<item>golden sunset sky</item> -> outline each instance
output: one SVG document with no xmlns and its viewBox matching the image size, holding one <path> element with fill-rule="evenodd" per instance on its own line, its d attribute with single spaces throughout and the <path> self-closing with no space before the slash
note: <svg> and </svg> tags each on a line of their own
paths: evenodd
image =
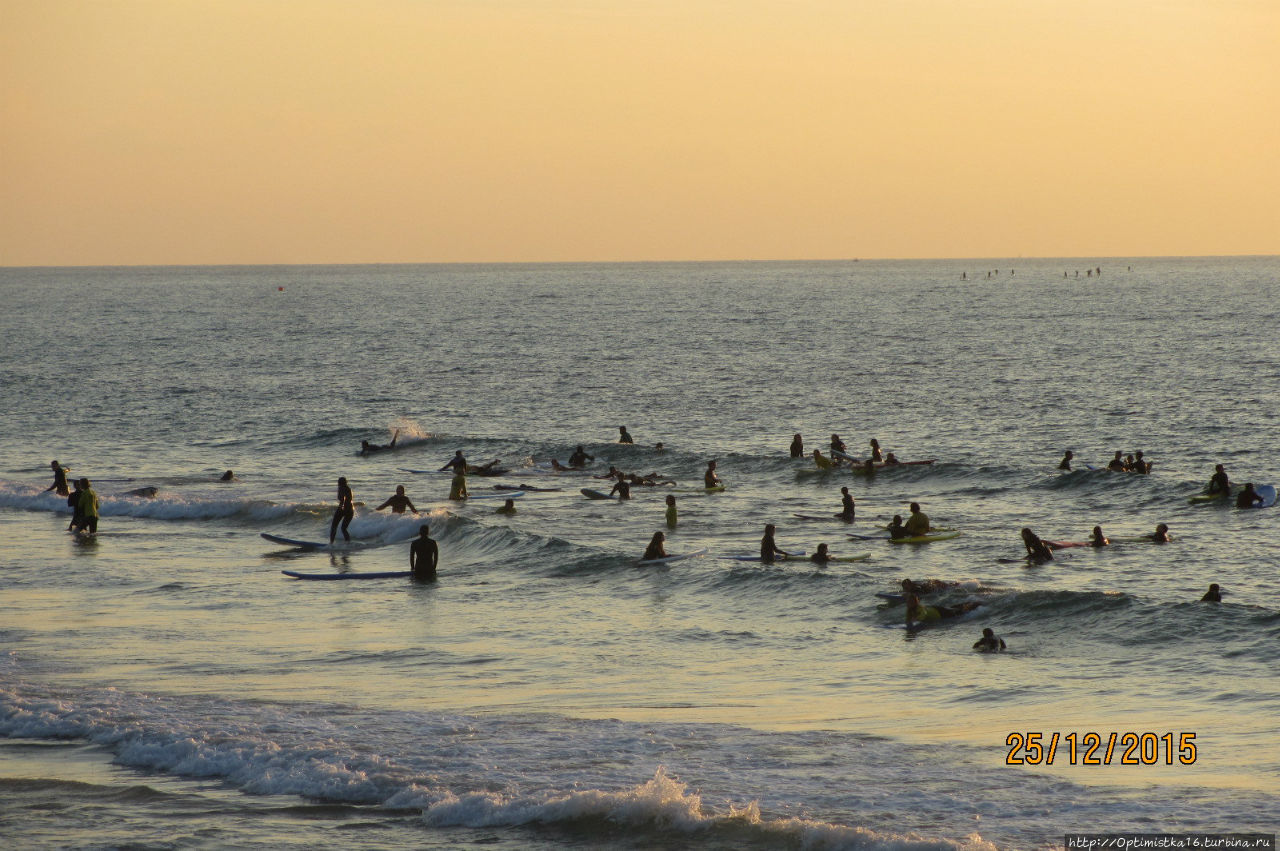
<svg viewBox="0 0 1280 851">
<path fill-rule="evenodd" d="M 1280 254 L 1280 2 L 1273 0 L 277 0 L 0 0 L 0 265 L 412 262 Z"/>
</svg>

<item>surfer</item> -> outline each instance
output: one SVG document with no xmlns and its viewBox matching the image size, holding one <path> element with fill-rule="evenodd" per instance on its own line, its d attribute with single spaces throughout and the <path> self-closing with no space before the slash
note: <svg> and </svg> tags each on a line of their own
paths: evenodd
<svg viewBox="0 0 1280 851">
<path fill-rule="evenodd" d="M 1111 542 L 1103 533 L 1100 526 L 1094 526 L 1089 541 L 1089 545 L 1096 548 L 1108 546 Z"/>
<path fill-rule="evenodd" d="M 666 506 L 665 515 L 665 519 L 666 525 L 670 528 L 675 528 L 677 524 L 677 513 L 676 496 L 668 494 L 665 499 Z"/>
<path fill-rule="evenodd" d="M 609 493 L 610 498 L 616 493 L 620 500 L 628 500 L 631 498 L 630 489 L 631 485 L 626 478 L 619 478 Z"/>
<path fill-rule="evenodd" d="M 996 636 L 991 628 L 983 628 L 982 638 L 974 643 L 973 649 L 982 652 L 998 652 L 1006 649 L 1006 645 L 1002 638 Z"/>
<path fill-rule="evenodd" d="M 956 606 L 928 606 L 921 604 L 917 595 L 913 593 L 907 595 L 906 604 L 906 622 L 909 627 L 914 622 L 922 622 L 920 623 L 939 621 L 945 618 L 954 618 L 971 611 L 982 604 L 976 601 L 963 603 Z"/>
<path fill-rule="evenodd" d="M 73 489 L 69 494 L 67 498 L 67 504 L 72 510 L 72 517 L 66 531 L 78 531 L 82 524 L 83 518 L 80 507 L 80 498 L 82 493 L 81 484 L 81 480 L 78 479 L 73 482 Z"/>
<path fill-rule="evenodd" d="M 873 477 L 875 475 L 876 471 L 875 465 L 872 459 L 866 459 L 862 472 L 869 477 Z"/>
<path fill-rule="evenodd" d="M 1217 464 L 1215 467 L 1215 472 L 1211 478 L 1205 492 L 1209 495 L 1228 495 L 1230 491 L 1231 485 L 1223 464 Z"/>
<path fill-rule="evenodd" d="M 873 438 L 870 441 L 871 454 L 870 461 L 875 462 L 882 462 L 884 459 L 882 451 L 877 439 Z"/>
<path fill-rule="evenodd" d="M 465 466 L 456 470 L 455 474 L 451 481 L 449 500 L 464 500 L 468 498 L 465 473 Z"/>
<path fill-rule="evenodd" d="M 87 530 L 90 534 L 96 534 L 99 517 L 99 499 L 96 493 L 92 490 L 90 482 L 87 478 L 81 478 L 79 482 L 80 488 L 80 494 L 77 500 L 77 505 L 80 521 L 77 531 Z"/>
<path fill-rule="evenodd" d="M 833 456 L 837 453 L 846 454 L 846 445 L 840 438 L 838 434 L 833 433 L 831 436 L 830 445 L 829 447 Z"/>
<path fill-rule="evenodd" d="M 53 484 L 45 492 L 52 490 L 58 495 L 64 497 L 69 496 L 69 489 L 66 474 L 68 470 L 60 465 L 57 460 L 53 460 L 50 465 L 53 472 L 54 478 Z"/>
<path fill-rule="evenodd" d="M 1027 558 L 1040 564 L 1054 559 L 1051 549 L 1048 545 L 1032 532 L 1031 528 L 1025 527 L 1021 531 L 1021 536 L 1027 551 Z"/>
<path fill-rule="evenodd" d="M 1145 461 L 1143 452 L 1139 450 L 1134 453 L 1134 459 L 1132 472 L 1143 474 L 1149 474 L 1152 467 L 1152 462 Z"/>
<path fill-rule="evenodd" d="M 1221 602 L 1221 594 L 1219 585 L 1216 583 L 1212 583 L 1209 587 L 1206 593 L 1202 596 L 1201 601 L 1206 602 Z"/>
<path fill-rule="evenodd" d="M 226 470 L 219 479 L 220 482 L 230 482 L 236 480 L 236 476 L 232 470 Z"/>
<path fill-rule="evenodd" d="M 1108 464 L 1107 469 L 1110 471 L 1126 471 L 1125 461 L 1122 458 L 1122 451 L 1116 451 L 1113 458 Z"/>
<path fill-rule="evenodd" d="M 890 523 L 887 527 L 890 538 L 895 540 L 910 537 L 912 536 L 907 530 L 900 515 L 894 515 Z"/>
<path fill-rule="evenodd" d="M 437 569 L 439 553 L 437 542 L 429 537 L 429 526 L 425 524 L 420 527 L 419 536 L 411 545 L 409 555 L 410 569 L 415 579 L 425 581 L 435 581 L 437 577 Z"/>
<path fill-rule="evenodd" d="M 495 465 L 499 464 L 502 459 L 495 459 L 482 465 L 468 465 L 466 469 L 466 473 L 483 476 L 495 476 L 502 475 L 510 471 L 506 469 L 494 469 Z"/>
<path fill-rule="evenodd" d="M 366 456 L 375 452 L 390 450 L 394 449 L 398 440 L 399 428 L 394 433 L 392 439 L 389 444 L 383 445 L 372 444 L 366 440 L 361 440 L 361 449 L 359 455 Z"/>
<path fill-rule="evenodd" d="M 507 515 L 514 515 L 517 511 L 514 499 L 506 499 L 503 505 L 495 510 L 495 513 Z"/>
<path fill-rule="evenodd" d="M 625 426 L 619 426 L 619 436 L 618 443 L 623 444 L 633 444 L 634 442 L 631 436 L 628 432 Z"/>
<path fill-rule="evenodd" d="M 1237 509 L 1243 509 L 1252 508 L 1256 506 L 1260 508 L 1264 500 L 1262 496 L 1256 492 L 1252 483 L 1246 483 L 1243 490 L 1237 497 L 1235 505 Z"/>
<path fill-rule="evenodd" d="M 834 464 L 832 461 L 821 454 L 820 450 L 814 448 L 812 455 L 814 461 L 818 469 L 823 470 L 829 470 L 833 468 Z"/>
<path fill-rule="evenodd" d="M 935 592 L 958 585 L 958 583 L 934 579 L 927 579 L 921 582 L 916 582 L 909 579 L 902 579 L 901 586 L 904 594 L 923 594 Z"/>
<path fill-rule="evenodd" d="M 1065 471 L 1072 471 L 1071 463 L 1074 457 L 1073 452 L 1069 450 L 1067 450 L 1059 464 L 1057 469 Z"/>
<path fill-rule="evenodd" d="M 890 452 L 886 455 L 883 463 L 887 466 L 894 465 L 898 465 L 902 463 L 896 457 L 893 452 Z"/>
<path fill-rule="evenodd" d="M 345 477 L 340 477 L 338 481 L 337 498 L 338 505 L 332 519 L 329 539 L 330 545 L 334 543 L 337 531 L 340 525 L 345 540 L 349 542 L 351 540 L 348 529 L 355 512 L 353 494 Z"/>
<path fill-rule="evenodd" d="M 664 547 L 665 536 L 663 532 L 659 531 L 654 533 L 642 557 L 642 560 L 651 560 L 664 558 L 668 557 Z"/>
<path fill-rule="evenodd" d="M 439 471 L 443 471 L 451 469 L 460 472 L 465 472 L 467 468 L 467 463 L 463 454 L 462 450 L 457 450 L 454 457 L 448 461 L 445 465 L 441 467 Z"/>
<path fill-rule="evenodd" d="M 397 486 L 394 494 L 390 497 L 382 504 L 377 507 L 374 511 L 379 511 L 385 508 L 390 507 L 394 513 L 399 514 L 404 513 L 406 509 L 417 515 L 419 512 L 405 493 L 405 486 Z"/>
<path fill-rule="evenodd" d="M 855 519 L 855 502 L 847 486 L 841 488 L 842 511 L 836 516 L 844 522 L 849 523 L 853 523 Z"/>
<path fill-rule="evenodd" d="M 802 435 L 796 432 L 790 445 L 790 457 L 795 458 L 803 457 L 804 453 Z"/>
<path fill-rule="evenodd" d="M 832 560 L 833 556 L 829 553 L 829 549 L 826 543 L 818 544 L 816 551 L 809 557 L 811 561 L 820 564 L 825 564 Z"/>
<path fill-rule="evenodd" d="M 704 474 L 704 484 L 707 489 L 723 487 L 722 483 L 716 471 L 717 462 L 711 459 L 708 463 L 707 469 Z"/>
<path fill-rule="evenodd" d="M 1154 533 L 1148 537 L 1155 543 L 1167 543 L 1171 541 L 1168 531 L 1168 525 L 1163 523 L 1158 524 Z"/>
<path fill-rule="evenodd" d="M 625 476 L 625 474 L 614 466 L 611 465 L 607 473 L 603 475 L 593 475 L 593 478 L 610 480 L 615 478 L 619 479 Z"/>
<path fill-rule="evenodd" d="M 780 556 L 786 558 L 787 554 L 777 547 L 775 540 L 775 530 L 776 528 L 774 524 L 767 524 L 761 542 L 760 554 L 761 562 L 767 564 L 771 564 L 775 562 L 776 558 Z"/>
<path fill-rule="evenodd" d="M 594 461 L 595 457 L 587 453 L 582 445 L 578 445 L 569 458 L 568 465 L 569 468 L 583 468 L 588 460 Z"/>
<path fill-rule="evenodd" d="M 909 537 L 920 536 L 926 535 L 930 530 L 930 520 L 928 516 L 922 512 L 918 503 L 914 502 L 909 504 L 910 515 L 905 524 L 904 527 Z"/>
</svg>

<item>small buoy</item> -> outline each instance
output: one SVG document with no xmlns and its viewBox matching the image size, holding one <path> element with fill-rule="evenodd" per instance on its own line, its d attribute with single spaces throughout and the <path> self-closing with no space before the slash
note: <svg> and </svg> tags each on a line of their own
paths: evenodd
<svg viewBox="0 0 1280 851">
<path fill-rule="evenodd" d="M 283 286 L 279 286 L 278 289 L 278 291 L 283 292 L 285 288 Z"/>
</svg>

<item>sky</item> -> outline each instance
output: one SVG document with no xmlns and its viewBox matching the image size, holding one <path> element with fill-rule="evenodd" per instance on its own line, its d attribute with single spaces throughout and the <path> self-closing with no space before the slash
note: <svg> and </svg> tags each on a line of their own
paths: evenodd
<svg viewBox="0 0 1280 851">
<path fill-rule="evenodd" d="M 1280 254 L 1280 4 L 1272 0 L 254 0 L 0 0 L 0 266 L 87 265 L 592 261 Z"/>
</svg>

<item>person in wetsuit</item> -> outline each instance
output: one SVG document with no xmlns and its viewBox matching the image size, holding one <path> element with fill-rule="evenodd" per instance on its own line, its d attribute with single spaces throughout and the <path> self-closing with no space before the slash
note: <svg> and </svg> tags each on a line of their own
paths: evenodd
<svg viewBox="0 0 1280 851">
<path fill-rule="evenodd" d="M 1217 464 L 1215 467 L 1215 472 L 1211 478 L 1207 487 L 1205 493 L 1209 495 L 1215 495 L 1219 494 L 1226 495 L 1230 492 L 1231 485 L 1223 464 Z"/>
<path fill-rule="evenodd" d="M 796 432 L 790 445 L 790 457 L 795 458 L 803 457 L 804 453 L 802 435 Z"/>
<path fill-rule="evenodd" d="M 652 560 L 668 557 L 664 547 L 665 536 L 663 532 L 659 531 L 654 533 L 642 557 L 642 560 Z"/>
<path fill-rule="evenodd" d="M 842 521 L 848 523 L 853 523 L 855 519 L 855 502 L 847 486 L 841 488 L 842 511 L 836 516 Z"/>
<path fill-rule="evenodd" d="M 361 449 L 359 455 L 366 456 L 375 452 L 382 451 L 391 450 L 395 448 L 398 439 L 399 429 L 394 432 L 392 439 L 389 444 L 383 445 L 372 444 L 366 440 L 361 440 Z"/>
<path fill-rule="evenodd" d="M 1073 452 L 1069 450 L 1067 450 L 1059 464 L 1057 469 L 1065 471 L 1072 471 L 1071 463 L 1074 457 Z"/>
<path fill-rule="evenodd" d="M 586 453 L 582 445 L 578 445 L 569 458 L 568 465 L 571 468 L 583 468 L 588 460 L 595 461 L 594 456 Z"/>
<path fill-rule="evenodd" d="M 1221 602 L 1221 597 L 1220 586 L 1216 583 L 1212 583 L 1209 587 L 1206 593 L 1202 596 L 1201 601 L 1208 602 Z"/>
<path fill-rule="evenodd" d="M 1152 541 L 1158 543 L 1167 543 L 1171 541 L 1169 530 L 1168 524 L 1160 523 L 1153 534 L 1149 536 Z"/>
<path fill-rule="evenodd" d="M 67 469 L 62 467 L 57 460 L 53 460 L 50 465 L 54 476 L 54 480 L 50 487 L 46 489 L 46 492 L 51 490 L 60 496 L 69 496 L 69 489 L 66 475 Z"/>
<path fill-rule="evenodd" d="M 620 478 L 615 484 L 609 493 L 609 497 L 617 493 L 620 500 L 629 500 L 631 497 L 630 491 L 631 485 L 625 478 Z"/>
<path fill-rule="evenodd" d="M 618 443 L 623 444 L 633 444 L 634 442 L 631 436 L 628 432 L 625 426 L 619 426 L 619 436 Z"/>
<path fill-rule="evenodd" d="M 351 540 L 348 529 L 355 512 L 353 494 L 345 477 L 340 477 L 338 481 L 337 498 L 338 505 L 332 519 L 329 539 L 331 545 L 335 542 L 337 532 L 340 526 L 346 542 Z"/>
<path fill-rule="evenodd" d="M 780 556 L 785 558 L 787 554 L 777 547 L 775 540 L 775 532 L 776 528 L 774 524 L 767 524 L 761 542 L 760 555 L 762 563 L 771 564 Z"/>
<path fill-rule="evenodd" d="M 873 438 L 870 441 L 871 455 L 870 460 L 873 462 L 881 462 L 884 460 L 882 451 L 877 439 Z"/>
<path fill-rule="evenodd" d="M 991 628 L 984 628 L 982 636 L 979 640 L 974 643 L 973 649 L 982 652 L 998 652 L 1006 649 L 1006 644 L 1000 637 L 996 636 Z"/>
<path fill-rule="evenodd" d="M 891 539 L 900 539 L 912 536 L 907 530 L 900 515 L 895 514 L 887 528 Z"/>
<path fill-rule="evenodd" d="M 394 513 L 398 514 L 403 513 L 407 509 L 416 515 L 418 511 L 406 494 L 404 486 L 397 486 L 394 494 L 390 497 L 382 504 L 378 506 L 375 510 L 381 510 L 385 508 L 390 507 Z"/>
<path fill-rule="evenodd" d="M 419 537 L 411 544 L 409 555 L 410 569 L 415 579 L 426 581 L 435 581 L 437 577 L 437 571 L 439 552 L 437 542 L 429 537 L 429 526 L 425 524 L 420 527 Z"/>
<path fill-rule="evenodd" d="M 1034 534 L 1030 528 L 1024 527 L 1021 531 L 1021 536 L 1027 551 L 1028 558 L 1036 562 L 1052 561 L 1054 557 L 1050 547 Z"/>
<path fill-rule="evenodd" d="M 464 473 L 467 469 L 467 463 L 463 454 L 462 450 L 457 450 L 454 457 L 441 467 L 439 471 L 443 471 L 451 469 Z"/>
<path fill-rule="evenodd" d="M 1246 509 L 1261 505 L 1263 501 L 1263 497 L 1256 492 L 1252 483 L 1246 483 L 1241 493 L 1237 496 L 1235 505 L 1237 509 Z"/>
</svg>

